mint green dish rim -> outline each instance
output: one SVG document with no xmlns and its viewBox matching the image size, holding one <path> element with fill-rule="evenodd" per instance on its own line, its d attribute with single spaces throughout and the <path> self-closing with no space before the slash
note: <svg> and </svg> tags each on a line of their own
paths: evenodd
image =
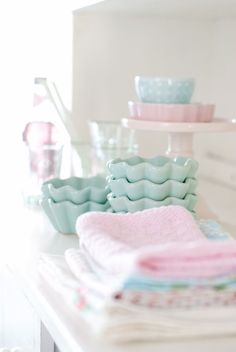
<svg viewBox="0 0 236 352">
<path fill-rule="evenodd" d="M 197 202 L 197 196 L 193 194 L 187 194 L 184 199 L 173 197 L 168 197 L 161 201 L 156 201 L 148 198 L 144 198 L 134 201 L 130 200 L 127 196 L 115 197 L 112 192 L 108 194 L 108 200 L 114 212 L 131 212 L 131 213 L 151 208 L 172 205 L 177 205 L 182 206 L 188 210 L 193 211 L 195 206 Z"/>
<path fill-rule="evenodd" d="M 56 231 L 66 234 L 75 234 L 76 232 L 75 227 L 77 218 L 81 215 L 87 212 L 95 211 L 99 211 L 103 212 L 110 211 L 110 205 L 108 201 L 104 204 L 97 203 L 90 201 L 88 201 L 82 204 L 75 204 L 69 201 L 65 201 L 56 203 L 50 198 L 43 197 L 40 203 L 43 209 Z"/>
<path fill-rule="evenodd" d="M 198 168 L 198 163 L 196 160 L 186 157 L 179 156 L 179 157 L 172 158 L 164 156 L 158 156 L 151 158 L 145 158 L 138 156 L 133 156 L 129 158 L 125 159 L 118 158 L 111 160 L 107 163 L 107 167 L 111 175 L 116 179 L 122 178 L 126 178 L 130 182 L 136 182 L 145 179 L 155 183 L 163 183 L 168 180 L 174 180 L 182 182 L 187 178 L 195 178 L 195 175 Z"/>
<path fill-rule="evenodd" d="M 41 189 L 44 196 L 50 198 L 55 202 L 70 201 L 76 204 L 82 204 L 88 201 L 97 202 L 95 203 L 105 204 L 107 199 L 107 195 L 109 191 L 106 187 L 107 185 L 105 176 L 97 176 L 85 178 L 79 177 L 74 176 L 66 179 L 55 178 L 47 181 L 42 185 Z"/>
<path fill-rule="evenodd" d="M 197 180 L 192 178 L 188 178 L 183 182 L 172 180 L 168 180 L 161 184 L 154 183 L 146 179 L 134 182 L 130 182 L 125 178 L 115 179 L 110 176 L 107 179 L 108 186 L 115 197 L 126 196 L 131 200 L 135 201 L 144 198 L 148 198 L 157 201 L 161 201 L 168 197 L 174 197 L 182 199 L 188 194 L 195 194 L 196 189 L 197 185 Z"/>
</svg>

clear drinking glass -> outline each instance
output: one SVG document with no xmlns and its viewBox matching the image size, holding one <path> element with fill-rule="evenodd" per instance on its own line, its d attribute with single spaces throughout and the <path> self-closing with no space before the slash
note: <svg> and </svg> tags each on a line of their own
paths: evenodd
<svg viewBox="0 0 236 352">
<path fill-rule="evenodd" d="M 60 136 L 56 127 L 52 122 L 34 121 L 26 124 L 23 132 L 24 150 L 24 161 L 23 192 L 24 201 L 28 205 L 37 205 L 41 196 L 41 186 L 43 182 L 51 178 L 60 177 L 61 165 L 62 158 L 63 144 L 60 140 Z"/>
<path fill-rule="evenodd" d="M 60 177 L 62 155 L 63 145 L 59 143 L 54 144 L 45 145 L 37 146 L 27 146 L 26 154 L 27 164 L 27 168 L 25 176 L 25 183 L 23 189 L 23 195 L 26 205 L 32 205 L 30 206 L 38 205 L 39 201 L 41 198 L 41 187 L 44 182 L 49 179 L 56 177 Z"/>
<path fill-rule="evenodd" d="M 120 122 L 106 121 L 91 120 L 89 123 L 89 128 L 91 141 L 92 153 L 92 161 L 93 173 L 106 173 L 106 164 L 109 160 L 120 157 L 121 158 L 127 158 L 133 155 L 138 153 L 138 145 L 136 139 L 134 130 L 123 127 Z"/>
</svg>

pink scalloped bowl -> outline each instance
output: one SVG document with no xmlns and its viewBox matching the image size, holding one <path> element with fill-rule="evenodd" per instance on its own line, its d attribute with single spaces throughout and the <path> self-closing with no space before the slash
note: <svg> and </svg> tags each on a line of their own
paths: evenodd
<svg viewBox="0 0 236 352">
<path fill-rule="evenodd" d="M 211 104 L 200 104 L 196 103 L 190 104 L 153 104 L 128 101 L 129 117 L 130 119 L 151 121 L 168 122 L 212 122 L 214 115 L 215 105 Z"/>
</svg>

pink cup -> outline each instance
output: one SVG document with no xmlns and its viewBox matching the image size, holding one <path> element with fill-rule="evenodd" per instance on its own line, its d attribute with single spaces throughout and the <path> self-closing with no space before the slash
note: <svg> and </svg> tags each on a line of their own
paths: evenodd
<svg viewBox="0 0 236 352">
<path fill-rule="evenodd" d="M 36 121 L 34 122 L 29 122 L 25 127 L 23 134 L 23 139 L 28 149 L 29 165 L 30 173 L 35 175 L 39 180 L 43 181 L 49 178 L 58 176 L 60 171 L 61 157 L 62 149 L 62 145 L 59 139 L 59 134 L 57 129 L 53 123 L 49 122 Z"/>
</svg>

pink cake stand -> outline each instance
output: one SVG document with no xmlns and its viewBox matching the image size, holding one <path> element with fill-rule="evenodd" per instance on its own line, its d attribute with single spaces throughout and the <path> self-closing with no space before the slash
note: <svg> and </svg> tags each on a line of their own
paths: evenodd
<svg viewBox="0 0 236 352">
<path fill-rule="evenodd" d="M 123 126 L 129 128 L 139 130 L 146 130 L 168 133 L 168 146 L 166 152 L 167 155 L 173 157 L 179 155 L 193 157 L 194 154 L 193 149 L 193 139 L 195 133 L 209 133 L 232 132 L 236 132 L 236 119 L 232 120 L 220 119 L 216 119 L 211 122 L 193 123 L 156 122 L 152 121 L 139 120 L 124 118 L 122 121 Z"/>
<path fill-rule="evenodd" d="M 211 122 L 189 123 L 184 122 L 180 123 L 168 122 L 162 122 L 139 120 L 124 118 L 122 121 L 122 125 L 127 128 L 130 128 L 136 130 L 141 130 L 163 132 L 168 133 L 168 145 L 166 151 L 166 156 L 174 157 L 179 155 L 183 156 L 194 157 L 193 144 L 194 134 L 199 133 L 211 133 L 236 132 L 236 119 L 231 120 L 227 119 L 215 119 Z M 203 197 L 204 196 L 198 195 L 198 203 L 196 207 L 196 211 L 200 218 L 218 218 L 214 213 L 209 207 Z"/>
</svg>

